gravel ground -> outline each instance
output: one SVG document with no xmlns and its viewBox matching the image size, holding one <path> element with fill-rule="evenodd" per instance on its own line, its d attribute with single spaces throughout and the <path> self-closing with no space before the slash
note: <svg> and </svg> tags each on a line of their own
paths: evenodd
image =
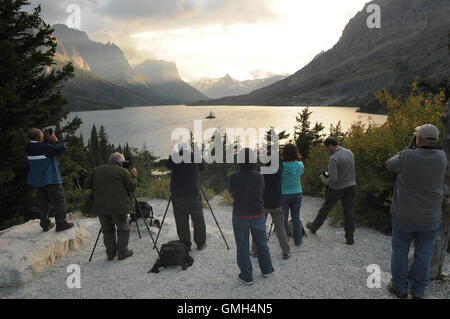
<svg viewBox="0 0 450 319">
<path fill-rule="evenodd" d="M 251 286 L 243 285 L 237 278 L 239 272 L 236 262 L 236 253 L 231 221 L 231 207 L 218 204 L 221 198 L 217 197 L 210 201 L 217 219 L 230 248 L 227 249 L 210 211 L 204 210 L 207 227 L 207 238 L 208 246 L 202 251 L 193 250 L 191 254 L 195 263 L 184 272 L 180 267 L 161 268 L 159 274 L 147 273 L 157 259 L 157 253 L 152 248 L 152 243 L 144 224 L 140 224 L 142 239 L 138 238 L 136 228 L 133 223 L 129 247 L 136 252 L 133 256 L 123 261 L 107 262 L 103 244 L 100 239 L 91 264 L 88 260 L 100 226 L 96 219 L 86 220 L 86 225 L 92 235 L 88 244 L 58 260 L 54 266 L 47 271 L 38 275 L 33 281 L 22 287 L 0 289 L 0 298 L 169 298 L 173 299 L 218 298 L 224 299 L 257 298 L 293 299 L 302 298 L 343 298 L 347 299 L 360 298 L 364 299 L 393 298 L 386 290 L 390 277 L 391 238 L 371 229 L 357 228 L 355 236 L 356 245 L 346 246 L 343 228 L 336 228 L 326 224 L 314 236 L 308 232 L 300 247 L 293 246 L 293 240 L 290 240 L 292 257 L 286 261 L 281 258 L 281 249 L 275 236 L 271 236 L 269 244 L 275 272 L 271 278 L 263 278 L 260 273 L 256 258 L 252 258 L 255 284 Z M 321 198 L 305 197 L 302 202 L 301 217 L 304 224 L 314 218 L 322 202 Z M 432 281 L 428 287 L 426 298 L 441 298 L 448 299 L 450 295 L 450 282 Z M 160 244 L 177 239 L 175 225 L 171 208 L 170 208 L 158 242 Z M 67 268 L 71 264 L 78 264 L 81 269 L 81 289 L 69 289 L 66 284 Z M 381 268 L 381 288 L 367 288 L 368 271 L 367 265 L 376 264 Z M 162 219 L 167 202 L 159 200 L 151 200 L 156 218 Z M 446 256 L 446 272 L 450 274 L 450 254 Z M 158 229 L 150 228 L 155 238 Z"/>
</svg>

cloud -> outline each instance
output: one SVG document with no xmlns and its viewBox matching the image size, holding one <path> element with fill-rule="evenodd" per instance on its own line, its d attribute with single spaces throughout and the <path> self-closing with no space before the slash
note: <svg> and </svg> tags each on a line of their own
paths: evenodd
<svg viewBox="0 0 450 319">
<path fill-rule="evenodd" d="M 271 10 L 271 0 L 247 0 L 243 1 L 227 0 L 107 0 L 31 0 L 31 6 L 41 4 L 44 19 L 52 23 L 64 23 L 69 14 L 65 11 L 70 4 L 77 4 L 81 7 L 83 30 L 90 32 L 95 32 L 107 25 L 114 27 L 120 25 L 126 25 L 133 28 L 135 32 L 142 30 L 162 30 L 178 28 L 181 24 L 185 27 L 191 27 L 214 24 L 226 25 L 240 23 L 250 24 L 277 20 L 278 16 Z"/>
<path fill-rule="evenodd" d="M 30 0 L 33 6 L 42 3 L 42 17 L 49 23 L 65 23 L 69 13 L 65 12 L 70 4 L 78 4 L 81 9 L 81 29 L 87 32 L 91 40 L 105 42 L 110 41 L 120 46 L 131 64 L 137 64 L 146 59 L 159 59 L 176 62 L 182 77 L 187 80 L 194 80 L 203 77 L 220 77 L 228 73 L 233 77 L 240 80 L 261 77 L 265 74 L 292 74 L 309 62 L 321 51 L 329 49 L 337 42 L 349 18 L 362 9 L 366 0 L 348 0 L 344 1 L 326 0 L 307 1 L 303 0 Z"/>
</svg>

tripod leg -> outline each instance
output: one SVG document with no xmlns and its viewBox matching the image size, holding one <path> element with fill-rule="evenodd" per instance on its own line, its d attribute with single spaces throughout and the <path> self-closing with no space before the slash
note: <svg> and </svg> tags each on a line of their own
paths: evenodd
<svg viewBox="0 0 450 319">
<path fill-rule="evenodd" d="M 268 236 L 267 241 L 268 242 L 270 238 L 272 230 L 274 224 L 273 217 L 272 220 Z"/>
<path fill-rule="evenodd" d="M 142 238 L 141 235 L 140 230 L 138 224 L 138 218 L 136 218 L 135 221 L 138 233 L 140 240 Z M 144 218 L 143 216 L 142 218 Z"/>
<path fill-rule="evenodd" d="M 303 223 L 301 221 L 300 219 L 300 221 L 302 229 L 302 235 L 306 236 L 304 237 L 307 238 L 308 237 L 306 232 L 303 226 Z"/>
<path fill-rule="evenodd" d="M 207 197 L 206 196 L 205 192 L 204 192 L 202 187 L 200 186 L 201 191 L 210 210 L 216 223 L 224 241 L 227 247 L 227 249 L 230 249 L 223 234 L 221 229 L 215 216 L 212 209 Z"/>
<path fill-rule="evenodd" d="M 90 256 L 89 261 L 90 262 L 91 262 L 93 255 L 99 239 L 100 235 L 102 232 L 102 228 L 101 226 L 95 243 L 95 244 Z"/>
<path fill-rule="evenodd" d="M 153 249 L 157 248 L 156 244 L 157 244 L 160 234 L 161 231 L 165 220 L 166 215 L 168 211 L 169 206 L 172 199 L 172 194 L 169 198 L 169 199 L 164 215 L 161 223 L 160 226 L 156 239 Z"/>
<path fill-rule="evenodd" d="M 156 249 L 159 257 L 160 254 L 159 249 L 158 249 L 155 241 L 152 235 L 149 227 L 147 222 L 145 218 L 143 218 L 145 225 L 151 238 L 155 248 L 156 248 Z"/>
<path fill-rule="evenodd" d="M 157 251 L 158 255 L 160 255 L 158 248 L 157 248 L 155 240 L 154 240 L 149 227 L 146 220 L 144 214 L 143 216 L 142 211 L 139 205 L 137 206 L 139 211 L 139 212 L 143 219 L 145 225 L 152 240 Z M 137 200 L 133 192 L 132 195 L 136 203 L 137 203 Z M 136 220 L 136 224 L 137 226 L 137 222 Z"/>
</svg>

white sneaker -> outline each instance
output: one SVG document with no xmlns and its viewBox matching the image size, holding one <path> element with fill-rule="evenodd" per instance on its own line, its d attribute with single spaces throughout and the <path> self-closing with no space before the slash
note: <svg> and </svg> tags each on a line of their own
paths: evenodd
<svg viewBox="0 0 450 319">
<path fill-rule="evenodd" d="M 248 285 L 253 285 L 254 283 L 254 281 L 246 281 L 239 276 L 238 275 L 239 280 L 245 284 Z"/>
<path fill-rule="evenodd" d="M 267 278 L 271 276 L 274 272 L 274 268 L 272 268 L 272 271 L 266 274 L 260 274 L 265 278 Z"/>
</svg>

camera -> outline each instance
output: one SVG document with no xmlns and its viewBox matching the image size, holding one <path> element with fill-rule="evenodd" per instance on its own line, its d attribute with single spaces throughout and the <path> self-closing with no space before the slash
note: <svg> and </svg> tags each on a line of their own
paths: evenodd
<svg viewBox="0 0 450 319">
<path fill-rule="evenodd" d="M 53 130 L 54 129 L 50 128 L 47 130 L 48 136 L 51 136 L 53 134 Z"/>
<path fill-rule="evenodd" d="M 128 160 L 125 160 L 123 163 L 123 168 L 131 168 L 132 164 L 132 161 Z"/>
<path fill-rule="evenodd" d="M 327 171 L 323 170 L 322 173 L 325 177 L 325 178 L 329 178 L 329 173 Z"/>
</svg>

